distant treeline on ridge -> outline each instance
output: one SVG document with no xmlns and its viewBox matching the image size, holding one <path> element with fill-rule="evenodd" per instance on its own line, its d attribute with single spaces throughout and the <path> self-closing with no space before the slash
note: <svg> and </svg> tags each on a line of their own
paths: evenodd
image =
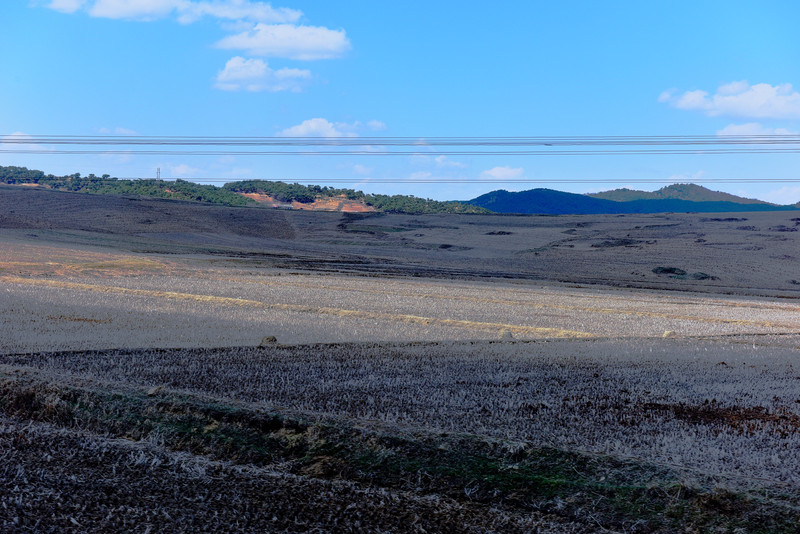
<svg viewBox="0 0 800 534">
<path fill-rule="evenodd" d="M 385 212 L 417 214 L 422 213 L 490 213 L 486 209 L 461 202 L 438 201 L 407 195 L 366 194 L 361 191 L 287 183 L 278 181 L 252 180 L 227 183 L 221 187 L 196 183 L 179 179 L 172 181 L 152 179 L 117 179 L 106 174 L 99 177 L 93 174 L 83 177 L 79 173 L 63 176 L 56 176 L 37 170 L 31 170 L 24 167 L 0 166 L 0 183 L 13 185 L 34 184 L 56 190 L 95 194 L 134 195 L 211 203 L 230 206 L 255 206 L 260 205 L 254 200 L 245 196 L 241 193 L 260 193 L 271 197 L 280 202 L 311 203 L 320 198 L 341 197 L 362 202 L 378 211 Z"/>
<path fill-rule="evenodd" d="M 56 176 L 23 167 L 0 166 L 0 184 L 35 185 L 56 190 L 95 194 L 132 195 L 211 203 L 229 206 L 271 206 L 270 203 L 259 202 L 244 195 L 261 194 L 276 202 L 310 204 L 320 200 L 335 198 L 346 199 L 379 212 L 416 214 L 429 213 L 480 213 L 556 215 L 561 214 L 618 214 L 684 212 L 708 213 L 762 211 L 790 211 L 800 209 L 800 203 L 793 205 L 778 205 L 711 190 L 695 184 L 674 184 L 653 192 L 622 189 L 590 194 L 578 194 L 540 188 L 517 192 L 498 190 L 490 192 L 468 201 L 439 201 L 407 195 L 393 195 L 373 194 L 355 190 L 277 181 L 257 180 L 235 181 L 221 186 L 198 184 L 186 180 L 130 179 L 113 178 L 106 174 L 99 177 L 91 174 L 83 178 L 79 173 L 65 176 Z M 325 203 L 320 204 L 313 209 L 324 209 Z"/>
</svg>

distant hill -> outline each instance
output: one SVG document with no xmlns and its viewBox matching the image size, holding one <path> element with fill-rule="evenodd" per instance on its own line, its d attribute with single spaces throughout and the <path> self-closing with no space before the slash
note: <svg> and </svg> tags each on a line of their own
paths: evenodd
<svg viewBox="0 0 800 534">
<path fill-rule="evenodd" d="M 104 175 L 99 177 L 92 174 L 84 177 L 79 174 L 56 176 L 23 167 L 0 166 L 0 184 L 40 187 L 55 190 L 94 194 L 127 195 L 184 200 L 230 206 L 254 206 L 335 211 L 367 211 L 416 214 L 431 213 L 602 214 L 685 212 L 727 212 L 800 210 L 800 203 L 790 206 L 782 206 L 710 190 L 694 184 L 677 184 L 652 192 L 621 189 L 591 194 L 576 194 L 541 188 L 521 192 L 493 191 L 469 201 L 439 201 L 407 195 L 389 195 L 366 193 L 354 190 L 276 181 L 258 180 L 231 182 L 221 187 L 194 183 L 186 180 L 120 179 Z"/>
<path fill-rule="evenodd" d="M 591 193 L 587 195 L 595 198 L 623 202 L 642 200 L 654 200 L 673 199 L 697 202 L 730 202 L 742 204 L 771 204 L 760 200 L 741 197 L 727 193 L 711 190 L 699 185 L 689 183 L 685 184 L 673 184 L 652 192 L 635 190 L 624 188 L 595 193 Z"/>
<path fill-rule="evenodd" d="M 762 211 L 781 211 L 798 209 L 800 206 L 779 206 L 763 202 L 751 203 L 724 201 L 695 201 L 676 198 L 656 198 L 621 201 L 598 198 L 594 195 L 575 194 L 540 188 L 515 193 L 504 190 L 497 190 L 472 199 L 468 203 L 485 208 L 497 213 L 544 214 L 552 215 L 563 214 L 623 214 L 677 212 L 693 212 L 708 213 Z"/>
<path fill-rule="evenodd" d="M 321 201 L 335 198 L 349 201 L 351 206 L 355 203 L 359 204 L 367 211 L 416 214 L 429 213 L 486 213 L 486 209 L 466 203 L 454 201 L 438 201 L 407 195 L 393 195 L 371 194 L 351 189 L 340 189 L 323 186 L 294 184 L 263 180 L 250 180 L 227 183 L 223 186 L 224 190 L 244 195 L 265 195 L 280 202 L 299 204 L 329 204 Z"/>
<path fill-rule="evenodd" d="M 579 214 L 622 213 L 620 203 L 609 200 L 599 199 L 584 195 L 563 192 L 550 189 L 539 188 L 520 192 L 511 192 L 504 190 L 498 190 L 487 193 L 469 201 L 470 204 L 481 207 L 497 213 L 547 214 Z"/>
<path fill-rule="evenodd" d="M 65 176 L 56 176 L 23 167 L 0 166 L 0 184 L 34 186 L 63 191 L 93 194 L 129 195 L 193 201 L 229 206 L 272 206 L 274 202 L 282 203 L 284 207 L 341 211 L 346 204 L 349 211 L 369 211 L 418 214 L 429 213 L 488 213 L 482 208 L 458 201 L 439 201 L 407 195 L 392 195 L 368 194 L 350 189 L 340 189 L 310 185 L 293 184 L 277 181 L 255 180 L 232 182 L 220 187 L 178 179 L 174 181 L 149 179 L 120 179 L 105 175 L 99 177 L 92 174 L 83 178 L 79 173 Z M 269 202 L 257 201 L 262 197 L 269 196 Z"/>
</svg>

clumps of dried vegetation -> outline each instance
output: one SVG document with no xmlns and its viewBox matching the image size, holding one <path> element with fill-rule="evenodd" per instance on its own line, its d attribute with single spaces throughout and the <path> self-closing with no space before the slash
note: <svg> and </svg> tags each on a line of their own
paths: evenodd
<svg viewBox="0 0 800 534">
<path fill-rule="evenodd" d="M 592 532 L 588 525 L 639 532 L 667 532 L 680 525 L 753 527 L 783 528 L 793 519 L 784 503 L 686 483 L 673 470 L 636 461 L 543 448 L 463 434 L 407 433 L 353 425 L 337 418 L 311 418 L 280 411 L 264 412 L 252 406 L 163 392 L 153 396 L 137 390 L 99 391 L 93 388 L 47 384 L 32 373 L 3 383 L 0 402 L 8 416 L 0 417 L 0 441 L 8 451 L 3 466 L 6 490 L 0 498 L 0 523 L 7 528 L 62 529 L 105 531 L 144 527 L 250 531 L 273 529 L 301 531 L 311 528 L 339 531 L 492 531 Z M 725 517 L 720 517 L 718 507 L 725 505 Z"/>
<path fill-rule="evenodd" d="M 149 350 L 48 353 L 0 357 L 0 448 L 6 452 L 0 497 L 0 524 L 11 529 L 58 530 L 95 524 L 115 531 L 144 523 L 161 530 L 167 524 L 207 530 L 307 530 L 312 528 L 371 531 L 469 530 L 591 532 L 599 528 L 632 532 L 669 532 L 689 526 L 701 531 L 741 528 L 748 532 L 776 532 L 796 527 L 800 428 L 796 404 L 800 391 L 791 363 L 797 349 L 759 354 L 756 345 L 641 340 L 624 352 L 609 342 L 367 344 L 247 347 L 210 350 Z M 601 363 L 610 348 L 617 351 L 614 361 Z"/>
<path fill-rule="evenodd" d="M 696 272 L 689 274 L 685 270 L 675 267 L 666 267 L 660 266 L 653 269 L 652 272 L 656 274 L 667 274 L 671 275 L 670 278 L 677 279 L 706 280 L 718 280 L 718 277 L 702 272 Z"/>
</svg>

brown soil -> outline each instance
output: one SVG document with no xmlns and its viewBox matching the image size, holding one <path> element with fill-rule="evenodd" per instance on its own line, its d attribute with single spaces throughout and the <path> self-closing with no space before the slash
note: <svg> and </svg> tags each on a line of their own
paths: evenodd
<svg viewBox="0 0 800 534">
<path fill-rule="evenodd" d="M 266 204 L 278 208 L 293 209 L 315 211 L 335 211 L 351 213 L 367 213 L 376 211 L 372 206 L 368 206 L 362 201 L 348 199 L 344 196 L 334 197 L 319 198 L 310 203 L 303 203 L 295 201 L 289 203 L 279 201 L 273 197 L 260 193 L 240 193 L 241 195 L 254 200 L 262 204 Z"/>
<path fill-rule="evenodd" d="M 708 425 L 712 427 L 726 427 L 735 431 L 751 435 L 758 431 L 765 430 L 771 431 L 784 436 L 797 433 L 800 428 L 800 416 L 785 407 L 780 407 L 773 411 L 761 406 L 746 407 L 740 406 L 720 406 L 714 401 L 698 406 L 687 405 L 682 403 L 676 404 L 646 403 L 642 406 L 645 411 L 657 411 L 670 412 L 677 418 L 697 425 Z"/>
</svg>

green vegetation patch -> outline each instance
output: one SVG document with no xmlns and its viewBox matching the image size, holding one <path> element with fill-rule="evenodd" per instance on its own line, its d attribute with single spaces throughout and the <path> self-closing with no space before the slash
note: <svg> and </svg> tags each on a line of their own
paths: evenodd
<svg viewBox="0 0 800 534">
<path fill-rule="evenodd" d="M 180 179 L 173 181 L 150 179 L 119 179 L 105 175 L 98 177 L 92 174 L 83 178 L 80 173 L 64 176 L 45 175 L 43 172 L 22 167 L 0 167 L 0 183 L 13 185 L 24 184 L 35 184 L 54 190 L 94 194 L 130 195 L 211 203 L 230 206 L 240 206 L 257 205 L 253 200 L 215 186 L 198 184 Z"/>
</svg>

